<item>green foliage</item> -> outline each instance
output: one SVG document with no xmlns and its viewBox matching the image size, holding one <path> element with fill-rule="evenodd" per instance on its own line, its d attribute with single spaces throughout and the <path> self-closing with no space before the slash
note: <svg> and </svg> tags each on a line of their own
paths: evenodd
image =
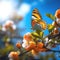
<svg viewBox="0 0 60 60">
<path fill-rule="evenodd" d="M 54 27 L 52 24 L 48 24 L 47 29 L 48 27 L 49 32 L 53 32 L 51 31 L 55 28 Z"/>
<path fill-rule="evenodd" d="M 13 50 L 14 50 L 14 46 L 13 45 L 9 45 L 4 48 L 1 48 L 0 51 L 0 55 L 2 55 L 2 56 L 7 54 L 9 52 Z"/>
<path fill-rule="evenodd" d="M 10 42 L 10 38 L 8 36 L 4 36 L 2 40 L 4 41 L 2 42 Z"/>
<path fill-rule="evenodd" d="M 47 13 L 46 16 L 53 20 L 57 19 L 54 17 L 56 16 L 54 16 L 51 14 Z"/>
<path fill-rule="evenodd" d="M 0 29 L 1 31 L 2 27 L 0 24 Z"/>
<path fill-rule="evenodd" d="M 33 35 L 37 38 L 38 36 L 38 38 L 42 38 L 44 33 L 42 32 L 44 31 L 37 30 L 36 31 L 31 33 Z"/>
</svg>

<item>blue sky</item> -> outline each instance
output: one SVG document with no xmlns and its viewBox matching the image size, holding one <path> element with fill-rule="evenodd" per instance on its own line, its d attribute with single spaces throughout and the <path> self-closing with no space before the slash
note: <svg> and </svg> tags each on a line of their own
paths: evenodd
<svg viewBox="0 0 60 60">
<path fill-rule="evenodd" d="M 11 13 L 12 15 L 14 10 L 17 14 L 24 16 L 23 17 L 23 19 L 20 23 L 19 21 L 18 27 L 22 28 L 23 29 L 24 27 L 25 31 L 22 33 L 20 34 L 23 35 L 28 32 L 29 32 L 33 31 L 31 29 L 31 20 L 32 12 L 34 8 L 37 8 L 42 16 L 43 20 L 45 20 L 47 24 L 51 24 L 52 22 L 52 20 L 47 17 L 46 18 L 46 13 L 50 13 L 54 15 L 56 10 L 60 8 L 60 0 L 0 0 L 0 23 L 1 21 L 4 22 L 2 21 L 8 20 L 8 19 L 11 15 Z M 48 31 L 46 29 L 45 34 L 46 35 L 48 35 Z M 2 2 L 2 3 L 1 4 L 1 2 Z"/>
<path fill-rule="evenodd" d="M 52 20 L 47 17 L 46 18 L 46 13 L 50 13 L 54 15 L 56 10 L 60 8 L 60 0 L 23 0 L 22 4 L 25 3 L 31 6 L 30 10 L 26 15 L 24 18 L 24 20 L 22 22 L 24 21 L 25 25 L 24 24 L 21 26 L 25 26 L 26 30 L 24 31 L 23 36 L 26 32 L 30 32 L 33 31 L 29 28 L 31 28 L 31 18 L 33 9 L 36 8 L 38 9 L 43 18 L 43 20 L 45 20 L 47 24 L 51 24 L 52 22 Z M 45 35 L 48 35 L 47 29 L 45 32 Z"/>
<path fill-rule="evenodd" d="M 34 8 L 37 8 L 42 16 L 43 20 L 45 20 L 47 24 L 51 24 L 52 23 L 52 20 L 51 20 L 48 17 L 46 17 L 46 13 L 50 13 L 54 15 L 56 10 L 60 8 L 60 0 L 22 0 L 20 1 L 20 0 L 0 0 L 0 3 L 1 3 L 1 1 L 6 1 L 7 2 L 8 1 L 8 2 L 11 2 L 11 4 L 10 5 L 9 4 L 5 6 L 5 7 L 3 7 L 4 6 L 4 4 L 6 4 L 6 3 L 2 4 L 2 7 L 0 6 L 0 12 L 2 12 L 2 13 L 0 13 L 0 23 L 1 21 L 5 21 L 6 20 L 6 17 L 5 16 L 7 16 L 7 14 L 10 15 L 10 12 L 12 12 L 12 10 L 16 10 L 17 13 L 23 16 L 23 20 L 21 22 L 19 22 L 19 24 L 17 25 L 18 27 L 23 29 L 23 28 L 26 29 L 23 32 L 21 32 L 21 35 L 23 36 L 24 34 L 28 32 L 31 32 L 32 30 L 31 30 L 31 16 L 32 16 L 32 12 Z M 12 10 L 9 11 L 9 13 L 8 10 L 7 10 L 8 8 L 9 7 L 10 10 L 10 7 L 9 6 L 11 5 L 11 7 L 13 7 L 11 8 Z M 48 31 L 47 30 L 45 30 L 45 35 L 48 35 Z M 6 13 L 4 16 L 3 12 Z M 4 20 L 1 17 L 4 17 Z M 7 6 L 7 9 L 5 8 Z M 1 10 L 1 8 L 4 10 Z M 9 5 L 9 6 L 8 5 Z M 3 8 L 2 7 L 3 7 Z M 13 8 L 13 9 L 12 8 Z M 7 11 L 6 10 L 7 10 Z M 7 12 L 8 12 L 8 13 Z M 2 14 L 2 15 L 1 15 Z"/>
<path fill-rule="evenodd" d="M 46 13 L 50 13 L 54 15 L 56 10 L 60 8 L 60 0 L 0 0 L 0 2 L 4 2 L 4 1 L 7 2 L 7 3 L 2 4 L 2 7 L 0 6 L 0 20 L 2 20 L 0 22 L 2 21 L 8 20 L 8 18 L 6 18 L 7 17 L 7 15 L 10 15 L 10 14 L 12 11 L 16 10 L 17 13 L 23 16 L 23 20 L 21 22 L 20 21 L 18 25 L 20 28 L 22 28 L 22 29 L 24 28 L 26 30 L 23 33 L 21 33 L 21 35 L 24 35 L 25 33 L 27 33 L 27 32 L 31 32 L 32 30 L 31 30 L 31 16 L 32 16 L 32 12 L 34 8 L 37 8 L 42 16 L 43 20 L 45 20 L 47 24 L 49 24 L 52 23 L 52 20 L 49 19 L 48 17 L 46 17 Z M 48 33 L 47 31 L 45 31 L 46 32 L 45 35 L 47 35 Z M 8 5 L 10 1 L 10 5 Z M 7 4 L 7 8 L 5 4 Z M 4 7 L 6 7 L 5 9 Z M 4 18 L 3 20 L 2 18 Z M 10 5 L 12 5 L 10 6 Z M 4 9 L 2 10 L 2 9 Z M 8 10 L 8 9 L 10 9 Z M 1 12 L 1 11 L 3 11 Z M 7 13 L 7 12 L 9 12 Z M 3 14 L 1 15 L 1 14 Z M 1 17 L 3 17 L 1 18 Z M 1 4 L 0 4 L 1 5 Z M 3 7 L 3 8 L 2 7 Z M 2 9 L 1 8 L 2 8 Z M 3 13 L 4 12 L 4 13 Z"/>
<path fill-rule="evenodd" d="M 50 13 L 54 15 L 56 10 L 60 8 L 60 0 L 42 0 L 44 1 L 40 0 L 23 0 L 23 3 L 29 4 L 31 6 L 30 10 L 26 15 L 23 20 L 22 23 L 24 22 L 26 24 L 22 24 L 23 27 L 25 27 L 25 31 L 21 34 L 23 35 L 28 32 L 29 32 L 33 31 L 31 29 L 31 20 L 32 12 L 34 8 L 37 8 L 42 16 L 43 20 L 45 20 L 47 24 L 51 24 L 53 21 L 47 17 L 46 18 L 46 13 Z M 58 53 L 55 53 L 56 57 L 57 60 L 60 60 L 59 56 L 58 58 Z M 48 35 L 48 30 L 45 30 L 45 35 Z M 58 50 L 58 46 L 56 49 Z M 21 23 L 21 22 L 20 21 L 20 23 Z"/>
</svg>

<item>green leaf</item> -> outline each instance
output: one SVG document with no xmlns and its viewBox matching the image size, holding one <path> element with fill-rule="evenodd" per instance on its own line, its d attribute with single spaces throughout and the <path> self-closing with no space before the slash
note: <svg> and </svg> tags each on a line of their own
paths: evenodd
<svg viewBox="0 0 60 60">
<path fill-rule="evenodd" d="M 40 37 L 43 38 L 43 34 L 45 33 L 41 32 L 40 33 Z"/>
<path fill-rule="evenodd" d="M 54 27 L 52 24 L 48 24 L 47 29 L 48 27 L 49 32 L 53 32 L 51 31 L 55 28 Z"/>
<path fill-rule="evenodd" d="M 54 17 L 56 16 L 54 16 L 51 14 L 47 13 L 46 16 L 53 20 L 57 19 Z"/>
<path fill-rule="evenodd" d="M 2 27 L 0 24 L 0 29 L 1 31 Z"/>
<path fill-rule="evenodd" d="M 7 47 L 0 49 L 0 53 L 1 55 L 5 55 L 10 51 L 14 50 L 14 49 L 13 45 L 8 45 Z"/>
<path fill-rule="evenodd" d="M 30 34 L 37 36 L 39 36 L 39 34 L 35 32 L 33 32 Z"/>
<path fill-rule="evenodd" d="M 10 38 L 8 36 L 4 36 L 3 38 L 3 42 L 10 42 Z"/>
</svg>

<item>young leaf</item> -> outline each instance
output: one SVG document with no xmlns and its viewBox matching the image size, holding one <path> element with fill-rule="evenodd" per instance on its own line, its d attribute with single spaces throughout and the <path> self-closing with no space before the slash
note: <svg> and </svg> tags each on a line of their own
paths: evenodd
<svg viewBox="0 0 60 60">
<path fill-rule="evenodd" d="M 46 16 L 53 20 L 57 19 L 54 17 L 56 16 L 54 16 L 51 14 L 47 13 Z"/>
</svg>

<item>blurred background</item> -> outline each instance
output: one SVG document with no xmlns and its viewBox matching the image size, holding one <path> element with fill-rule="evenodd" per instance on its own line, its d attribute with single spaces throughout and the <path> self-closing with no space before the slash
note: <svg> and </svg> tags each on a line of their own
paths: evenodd
<svg viewBox="0 0 60 60">
<path fill-rule="evenodd" d="M 37 8 L 42 16 L 43 20 L 46 21 L 47 24 L 51 24 L 53 21 L 47 17 L 46 18 L 46 13 L 50 13 L 54 15 L 56 10 L 60 8 L 60 0 L 0 0 L 0 26 L 2 26 L 6 23 L 5 22 L 9 20 L 9 21 L 12 20 L 16 26 L 16 30 L 12 33 L 13 32 L 8 33 L 3 29 L 4 33 L 0 31 L 0 60 L 6 60 L 4 59 L 8 60 L 7 57 L 8 53 L 12 50 L 10 49 L 15 50 L 17 50 L 15 46 L 15 45 L 18 41 L 22 42 L 24 34 L 28 32 L 32 32 L 31 27 L 31 22 L 32 12 L 34 8 Z M 40 59 L 43 60 L 60 60 L 60 57 L 57 55 L 60 53 L 54 53 L 50 52 L 52 53 L 46 52 L 48 53 L 41 53 L 40 55 Z M 49 34 L 48 30 L 46 29 L 44 33 L 45 36 Z M 11 47 L 7 49 L 6 47 L 8 44 L 9 42 L 9 47 Z M 12 35 L 16 35 L 14 36 L 19 35 L 16 37 L 10 37 Z M 58 50 L 60 48 L 58 47 L 54 48 Z M 8 37 L 6 36 L 7 34 L 8 36 Z M 9 34 L 11 33 L 11 35 Z"/>
</svg>

